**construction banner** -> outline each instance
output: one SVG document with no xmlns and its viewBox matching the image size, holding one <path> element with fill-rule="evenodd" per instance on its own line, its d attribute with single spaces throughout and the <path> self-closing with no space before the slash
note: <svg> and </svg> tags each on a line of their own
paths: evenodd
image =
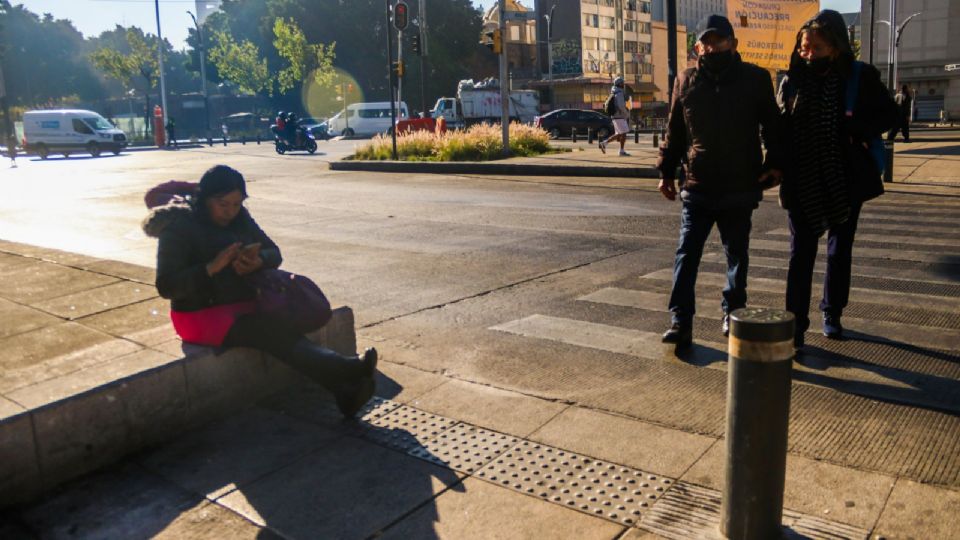
<svg viewBox="0 0 960 540">
<path fill-rule="evenodd" d="M 770 70 L 786 70 L 795 45 L 796 35 L 802 25 L 819 11 L 819 0 L 727 0 L 727 16 L 734 28 L 738 43 L 738 51 L 744 60 Z"/>
</svg>

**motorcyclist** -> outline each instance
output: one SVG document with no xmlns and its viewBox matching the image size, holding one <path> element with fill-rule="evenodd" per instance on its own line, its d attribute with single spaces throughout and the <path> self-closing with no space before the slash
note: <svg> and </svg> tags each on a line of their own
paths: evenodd
<svg viewBox="0 0 960 540">
<path fill-rule="evenodd" d="M 297 124 L 298 119 L 296 114 L 292 112 L 287 112 L 286 127 L 287 138 L 294 146 L 299 146 L 303 143 L 300 140 L 299 130 Z"/>
</svg>

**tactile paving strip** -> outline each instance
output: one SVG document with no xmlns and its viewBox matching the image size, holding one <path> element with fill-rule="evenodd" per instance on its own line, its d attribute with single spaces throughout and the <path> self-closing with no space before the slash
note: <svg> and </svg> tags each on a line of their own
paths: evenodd
<svg viewBox="0 0 960 540">
<path fill-rule="evenodd" d="M 704 539 L 710 540 L 723 538 L 719 531 L 722 508 L 721 501 L 722 494 L 718 491 L 678 481 L 653 507 L 649 512 L 645 513 L 639 526 L 642 529 L 673 540 Z M 815 540 L 843 540 L 848 539 L 865 540 L 869 533 L 865 530 L 852 526 L 784 509 L 782 521 L 786 538 L 801 538 Z"/>
<path fill-rule="evenodd" d="M 362 437 L 382 445 L 405 452 L 421 445 L 427 440 L 434 438 L 447 429 L 456 424 L 456 420 L 436 415 L 404 405 L 402 405 L 382 415 L 378 415 L 365 422 L 367 429 L 363 431 Z"/>
<path fill-rule="evenodd" d="M 589 458 L 561 449 L 524 440 L 477 473 L 477 477 L 508 488 L 621 524 L 633 525 L 639 522 L 641 515 L 672 485 L 673 480 L 638 470 Z"/>
<path fill-rule="evenodd" d="M 436 437 L 409 451 L 410 455 L 462 472 L 471 474 L 477 471 L 499 455 L 517 445 L 519 438 L 461 423 L 442 432 Z"/>
</svg>

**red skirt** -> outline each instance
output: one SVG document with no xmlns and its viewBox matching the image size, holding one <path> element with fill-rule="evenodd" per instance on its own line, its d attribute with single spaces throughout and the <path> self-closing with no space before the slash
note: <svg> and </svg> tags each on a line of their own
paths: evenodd
<svg viewBox="0 0 960 540">
<path fill-rule="evenodd" d="M 210 346 L 220 346 L 237 318 L 243 315 L 255 312 L 257 304 L 253 301 L 219 305 L 195 311 L 175 311 L 171 310 L 170 315 L 174 329 L 183 341 L 196 344 Z"/>
</svg>

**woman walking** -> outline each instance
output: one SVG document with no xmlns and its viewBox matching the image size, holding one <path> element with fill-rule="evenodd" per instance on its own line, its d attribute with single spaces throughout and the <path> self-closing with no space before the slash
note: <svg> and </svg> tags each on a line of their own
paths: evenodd
<svg viewBox="0 0 960 540">
<path fill-rule="evenodd" d="M 171 318 L 175 331 L 186 342 L 219 347 L 251 347 L 269 353 L 322 385 L 332 392 L 343 415 L 351 419 L 373 395 L 377 356 L 375 348 L 367 349 L 361 358 L 344 356 L 315 344 L 304 335 L 302 320 L 288 320 L 273 313 L 258 309 L 257 290 L 252 281 L 256 273 L 278 268 L 282 260 L 279 248 L 256 223 L 242 203 L 247 197 L 245 182 L 239 171 L 219 164 L 204 174 L 195 193 L 187 200 L 174 198 L 171 203 L 154 209 L 143 225 L 145 233 L 159 238 L 157 262 L 156 286 L 161 296 L 171 300 Z M 323 298 L 318 321 L 321 326 L 329 317 L 329 306 Z"/>
<path fill-rule="evenodd" d="M 779 96 L 790 157 L 781 190 L 781 204 L 788 212 L 791 245 L 785 306 L 796 318 L 795 346 L 799 349 L 804 345 L 804 333 L 810 325 L 809 314 L 812 275 L 820 236 L 827 234 L 827 265 L 822 298 L 819 307 L 823 314 L 823 334 L 830 339 L 841 339 L 843 331 L 841 316 L 849 297 L 853 243 L 862 204 L 884 192 L 879 170 L 870 152 L 869 143 L 891 128 L 896 120 L 896 108 L 875 67 L 855 61 L 842 16 L 834 10 L 823 10 L 803 26 L 798 34 L 788 73 L 781 85 Z"/>
</svg>

